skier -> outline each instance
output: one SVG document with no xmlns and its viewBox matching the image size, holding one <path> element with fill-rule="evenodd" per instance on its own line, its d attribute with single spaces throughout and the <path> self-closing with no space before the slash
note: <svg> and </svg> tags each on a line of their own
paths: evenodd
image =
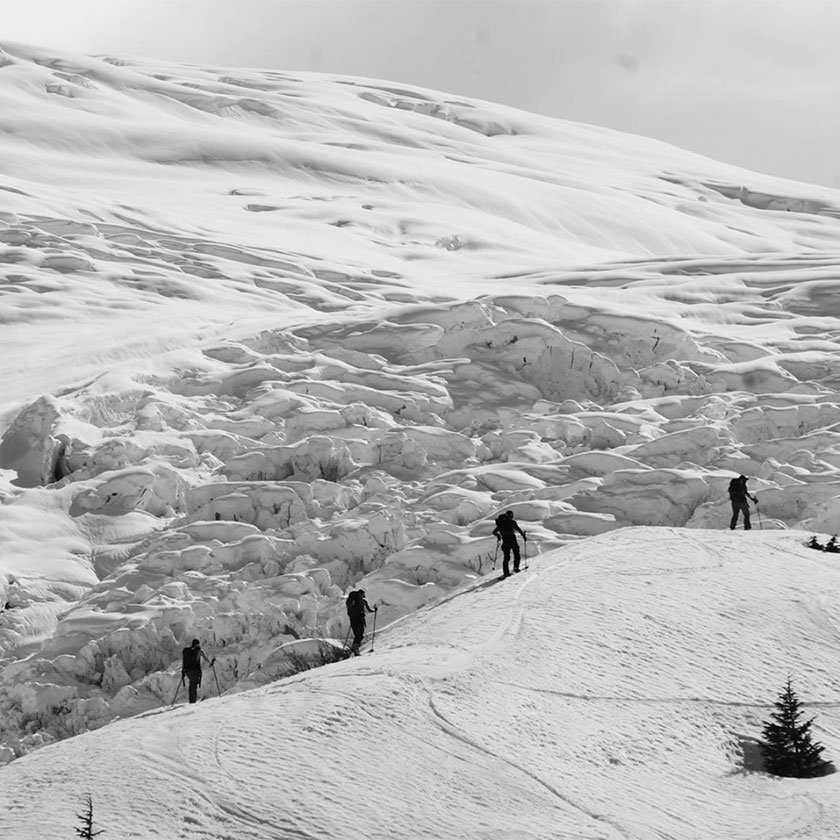
<svg viewBox="0 0 840 840">
<path fill-rule="evenodd" d="M 512 551 L 514 564 L 513 572 L 520 572 L 520 553 L 516 536 L 516 532 L 522 535 L 523 541 L 527 542 L 527 536 L 519 527 L 514 517 L 513 511 L 506 511 L 495 520 L 495 527 L 492 533 L 501 544 L 503 555 L 503 577 L 510 577 L 509 560 Z"/>
<path fill-rule="evenodd" d="M 201 658 L 212 667 L 216 659 L 209 660 L 202 650 L 198 639 L 192 639 L 191 646 L 183 648 L 182 657 L 182 671 L 181 675 L 182 683 L 186 678 L 188 685 L 189 703 L 195 703 L 197 698 L 197 690 L 201 683 L 202 674 L 201 663 Z"/>
<path fill-rule="evenodd" d="M 747 479 L 744 475 L 740 475 L 739 477 L 731 480 L 729 484 L 729 493 L 732 509 L 732 516 L 730 524 L 730 529 L 735 530 L 739 513 L 743 513 L 744 525 L 744 530 L 751 530 L 749 505 L 747 500 L 750 499 L 757 504 L 757 498 L 749 493 L 747 489 Z"/>
<path fill-rule="evenodd" d="M 372 609 L 366 600 L 365 591 L 361 589 L 356 591 L 351 591 L 346 600 L 346 607 L 352 630 L 354 634 L 354 640 L 350 649 L 352 653 L 358 654 L 361 643 L 365 632 L 366 622 L 366 612 L 370 613 L 378 611 L 378 606 Z"/>
</svg>

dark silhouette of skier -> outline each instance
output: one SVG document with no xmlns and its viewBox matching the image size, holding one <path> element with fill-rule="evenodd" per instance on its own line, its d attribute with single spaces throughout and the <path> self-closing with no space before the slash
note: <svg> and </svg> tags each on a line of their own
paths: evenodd
<svg viewBox="0 0 840 840">
<path fill-rule="evenodd" d="M 192 639 L 191 646 L 183 648 L 182 657 L 182 683 L 186 678 L 188 686 L 189 703 L 195 703 L 197 698 L 197 691 L 201 684 L 202 673 L 201 664 L 202 659 L 212 667 L 216 659 L 209 660 L 202 650 L 198 639 Z"/>
<path fill-rule="evenodd" d="M 729 488 L 729 493 L 732 509 L 732 517 L 730 523 L 730 529 L 735 530 L 739 514 L 743 513 L 744 526 L 744 530 L 751 530 L 750 513 L 748 499 L 750 499 L 757 504 L 757 498 L 749 493 L 747 489 L 747 478 L 742 475 L 737 478 L 730 481 Z"/>
<path fill-rule="evenodd" d="M 503 577 L 510 576 L 509 562 L 511 553 L 513 554 L 513 572 L 520 572 L 520 552 L 516 535 L 517 531 L 527 542 L 527 537 L 517 524 L 512 511 L 507 511 L 495 520 L 495 527 L 492 533 L 501 544 L 503 555 Z"/>
<path fill-rule="evenodd" d="M 354 637 L 350 650 L 354 653 L 358 653 L 365 632 L 366 622 L 366 612 L 371 613 L 376 611 L 379 607 L 371 608 L 366 600 L 365 591 L 361 589 L 352 592 L 347 596 L 346 603 L 347 611 Z"/>
</svg>

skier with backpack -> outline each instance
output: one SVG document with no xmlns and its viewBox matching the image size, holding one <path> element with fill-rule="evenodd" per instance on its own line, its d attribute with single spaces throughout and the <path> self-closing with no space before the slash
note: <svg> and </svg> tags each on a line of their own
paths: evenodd
<svg viewBox="0 0 840 840">
<path fill-rule="evenodd" d="M 378 610 L 378 606 L 371 608 L 366 600 L 366 594 L 364 590 L 359 590 L 351 591 L 347 597 L 346 602 L 347 613 L 349 618 L 352 631 L 354 635 L 354 639 L 350 649 L 352 653 L 358 654 L 361 643 L 365 632 L 366 622 L 366 613 L 374 613 Z"/>
<path fill-rule="evenodd" d="M 732 517 L 730 523 L 730 529 L 735 530 L 739 514 L 743 513 L 744 526 L 744 530 L 751 530 L 750 514 L 748 498 L 757 504 L 757 498 L 749 493 L 747 489 L 747 479 L 743 474 L 738 477 L 731 480 L 729 484 L 729 495 L 732 508 Z"/>
<path fill-rule="evenodd" d="M 516 535 L 516 531 L 523 537 L 523 541 L 527 542 L 527 535 L 519 526 L 514 517 L 513 511 L 508 510 L 495 520 L 495 527 L 492 533 L 500 544 L 503 552 L 503 577 L 510 576 L 509 562 L 511 553 L 513 554 L 513 572 L 520 572 L 520 552 Z"/>
<path fill-rule="evenodd" d="M 202 650 L 198 639 L 193 639 L 191 645 L 182 650 L 182 663 L 181 682 L 188 681 L 188 689 L 189 703 L 195 703 L 197 698 L 197 691 L 201 684 L 202 675 L 201 662 L 202 658 L 211 668 L 214 664 L 216 659 L 209 660 Z"/>
</svg>

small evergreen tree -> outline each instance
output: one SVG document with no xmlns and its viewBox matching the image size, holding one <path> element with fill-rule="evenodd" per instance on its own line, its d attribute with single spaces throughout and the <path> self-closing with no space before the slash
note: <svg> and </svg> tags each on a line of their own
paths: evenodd
<svg viewBox="0 0 840 840">
<path fill-rule="evenodd" d="M 840 553 L 840 546 L 837 545 L 837 535 L 833 535 L 825 546 L 824 550 L 827 552 L 836 553 Z"/>
<path fill-rule="evenodd" d="M 76 835 L 83 840 L 91 840 L 104 832 L 104 829 L 93 831 L 93 815 L 92 798 L 89 794 L 86 798 L 86 807 L 85 811 L 77 816 L 81 823 L 81 826 L 75 828 Z"/>
<path fill-rule="evenodd" d="M 816 536 L 812 536 L 810 540 L 807 545 L 813 549 L 820 550 L 824 550 L 824 546 L 817 540 Z"/>
<path fill-rule="evenodd" d="M 830 765 L 820 757 L 825 747 L 812 739 L 811 728 L 814 718 L 799 722 L 802 715 L 800 702 L 792 687 L 791 679 L 789 676 L 786 685 L 775 705 L 777 710 L 771 714 L 772 721 L 765 722 L 763 729 L 763 741 L 761 749 L 767 771 L 776 775 L 789 777 L 806 778 L 824 775 L 830 771 Z"/>
</svg>

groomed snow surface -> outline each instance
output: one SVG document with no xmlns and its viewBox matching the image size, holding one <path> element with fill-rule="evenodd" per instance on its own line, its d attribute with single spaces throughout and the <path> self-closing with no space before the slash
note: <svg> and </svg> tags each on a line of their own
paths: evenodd
<svg viewBox="0 0 840 840">
<path fill-rule="evenodd" d="M 778 780 L 762 772 L 755 740 L 789 674 L 830 757 L 838 755 L 836 563 L 804 542 L 840 531 L 838 388 L 840 193 L 725 166 L 648 139 L 543 118 L 489 103 L 373 80 L 74 56 L 5 43 L 0 50 L 0 659 L 0 834 L 19 838 L 69 835 L 86 792 L 108 837 L 361 837 L 824 838 L 840 835 L 835 776 L 806 781 Z M 376 652 L 293 676 L 290 656 L 347 637 L 344 595 L 360 585 L 378 607 Z M 529 569 L 499 583 L 492 518 L 509 508 L 528 533 Z M 198 706 L 169 708 L 179 680 L 180 649 L 196 636 L 216 662 Z M 752 532 L 729 532 L 728 480 L 741 473 L 760 500 Z"/>
</svg>

